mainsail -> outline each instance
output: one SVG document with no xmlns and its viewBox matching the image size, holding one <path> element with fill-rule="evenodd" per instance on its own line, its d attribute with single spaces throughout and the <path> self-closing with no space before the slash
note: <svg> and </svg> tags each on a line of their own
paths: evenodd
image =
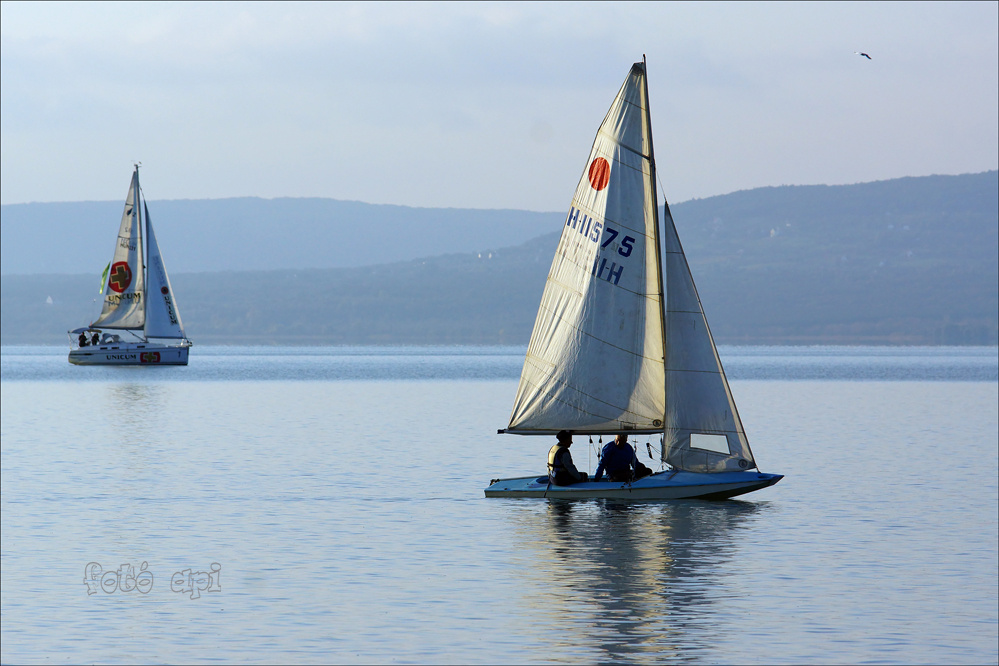
<svg viewBox="0 0 999 666">
<path fill-rule="evenodd" d="M 101 314 L 91 326 L 112 329 L 142 329 L 145 321 L 144 285 L 140 231 L 141 223 L 140 217 L 138 167 L 134 172 L 126 200 L 121 223 L 108 275 Z"/>
<path fill-rule="evenodd" d="M 664 425 L 664 339 L 655 181 L 644 62 L 635 64 L 600 126 L 570 208 L 539 308 L 507 432 L 526 434 L 551 433 L 566 429 L 579 433 L 660 432 Z"/>
<path fill-rule="evenodd" d="M 662 460 L 675 469 L 693 472 L 720 472 L 752 469 L 756 466 L 667 204 L 664 208 L 664 237 L 660 246 L 655 170 L 645 64 L 635 63 L 599 129 L 570 208 L 537 315 L 507 433 L 546 434 L 565 429 L 581 434 L 663 433 Z"/>
<path fill-rule="evenodd" d="M 173 291 L 170 282 L 154 232 L 147 206 L 144 206 L 146 232 L 146 242 L 148 258 L 148 272 L 145 332 L 146 338 L 173 338 L 182 339 L 186 338 Z"/>
</svg>

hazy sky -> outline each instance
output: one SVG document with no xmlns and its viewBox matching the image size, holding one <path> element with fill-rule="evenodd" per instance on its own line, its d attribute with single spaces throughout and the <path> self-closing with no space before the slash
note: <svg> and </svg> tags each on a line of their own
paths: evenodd
<svg viewBox="0 0 999 666">
<path fill-rule="evenodd" d="M 0 24 L 0 173 L 3 203 L 124 199 L 133 161 L 143 162 L 143 188 L 150 199 L 313 196 L 418 206 L 564 210 L 571 198 L 598 125 L 633 62 L 647 55 L 657 164 L 667 197 L 673 202 L 768 185 L 853 183 L 907 176 L 977 172 L 999 168 L 999 3 L 469 3 L 3 3 Z"/>
</svg>

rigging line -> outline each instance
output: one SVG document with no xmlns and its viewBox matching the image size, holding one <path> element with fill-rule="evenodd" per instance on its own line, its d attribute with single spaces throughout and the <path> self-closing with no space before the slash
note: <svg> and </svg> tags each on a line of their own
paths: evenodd
<svg viewBox="0 0 999 666">
<path fill-rule="evenodd" d="M 569 320 L 554 309 L 549 307 L 545 307 L 544 299 L 538 309 L 543 309 L 551 315 L 557 318 L 564 326 L 569 326 L 579 333 L 587 337 L 618 351 L 653 362 L 661 362 L 661 360 L 620 346 L 612 343 L 589 332 L 574 324 Z M 561 283 L 555 282 L 555 284 L 561 285 Z"/>
<path fill-rule="evenodd" d="M 647 155 L 636 149 L 620 141 L 616 135 L 607 130 L 601 125 L 597 132 L 597 137 L 603 134 L 610 143 L 631 153 L 647 161 L 652 161 L 651 155 Z M 640 170 L 619 160 L 615 159 L 615 161 L 625 166 L 636 170 Z M 632 105 L 640 109 L 637 105 Z"/>
<path fill-rule="evenodd" d="M 666 368 L 666 372 L 674 372 L 681 373 L 679 372 L 693 373 L 712 374 L 719 375 L 723 375 L 724 373 L 718 370 L 701 370 L 693 369 L 671 368 Z"/>
<path fill-rule="evenodd" d="M 598 211 L 591 207 L 585 205 L 577 200 L 574 195 L 571 205 L 582 213 L 595 220 L 599 218 L 605 223 L 612 223 L 633 233 L 642 235 L 648 237 L 643 229 L 632 227 L 618 219 L 606 217 L 606 211 Z M 568 224 L 563 226 L 569 226 Z"/>
<path fill-rule="evenodd" d="M 550 271 L 547 282 L 557 285 L 567 292 L 580 299 L 584 294 L 580 290 L 573 287 L 564 281 L 559 279 Z M 590 268 L 591 264 L 589 261 L 581 262 L 567 256 L 567 253 L 562 253 L 564 260 L 564 264 L 568 264 L 575 267 L 583 272 L 591 275 L 595 275 L 595 268 Z M 624 286 L 604 281 L 607 285 L 646 299 L 650 298 L 652 294 L 632 290 Z M 600 250 L 592 257 L 594 262 L 600 258 Z M 643 236 L 648 240 L 648 236 Z M 578 255 L 583 253 L 579 251 Z M 560 261 L 560 267 L 563 265 Z"/>
<path fill-rule="evenodd" d="M 147 340 L 143 337 L 142 337 L 134 332 L 139 329 L 117 329 L 132 335 L 139 342 L 144 342 Z"/>
<path fill-rule="evenodd" d="M 605 226 L 609 223 L 617 226 L 636 235 L 640 235 L 648 239 L 651 237 L 647 234 L 644 228 L 636 228 L 627 223 L 622 221 L 619 219 L 607 217 L 605 213 L 603 220 Z"/>
<path fill-rule="evenodd" d="M 602 220 L 605 226 L 609 223 L 614 224 L 632 233 L 641 235 L 647 238 L 649 237 L 644 228 L 640 228 L 634 227 L 620 219 L 608 217 L 605 211 L 598 211 L 591 207 L 587 206 L 577 199 L 574 194 L 571 206 L 595 220 Z M 643 175 L 646 172 L 642 171 Z M 569 227 L 574 229 L 576 227 Z M 568 224 L 563 226 L 569 226 Z"/>
<path fill-rule="evenodd" d="M 713 429 L 705 428 L 695 429 L 682 427 L 668 427 L 666 431 L 674 433 L 684 431 L 689 431 L 689 434 L 727 435 L 728 434 L 732 434 L 736 435 L 745 434 L 744 431 L 738 430 Z"/>
<path fill-rule="evenodd" d="M 632 415 L 637 418 L 648 420 L 652 419 L 630 409 L 613 404 L 599 398 L 595 395 L 585 392 L 581 388 L 574 386 L 563 380 L 555 380 L 558 384 L 581 395 L 593 401 L 598 402 L 611 408 L 618 411 L 619 417 L 607 416 L 581 408 L 568 400 L 552 396 L 552 399 L 556 401 L 574 408 L 579 412 L 609 421 L 615 421 L 622 422 L 621 416 L 628 415 Z M 540 388 L 537 384 L 528 382 L 534 388 Z"/>
<path fill-rule="evenodd" d="M 602 448 L 602 435 L 598 435 L 598 445 L 594 448 L 592 437 L 592 433 L 589 433 L 589 439 L 590 449 L 588 454 L 594 454 L 599 463 L 601 458 Z M 589 469 L 594 469 L 592 465 L 592 461 L 589 455 L 588 456 L 588 463 Z"/>
<path fill-rule="evenodd" d="M 658 172 L 658 170 L 655 171 L 656 179 L 658 182 L 660 187 L 659 191 L 663 194 L 665 201 L 665 189 L 662 182 Z"/>
<path fill-rule="evenodd" d="M 602 284 L 606 284 L 607 286 L 646 300 L 652 300 L 655 295 L 645 292 L 637 291 L 618 284 L 611 283 L 605 280 L 601 280 Z M 569 293 L 578 299 L 582 299 L 584 294 L 564 281 L 550 276 L 547 282 L 557 285 L 564 291 Z M 567 258 L 566 261 L 585 273 L 589 273 L 591 276 L 595 275 L 595 268 L 588 270 L 588 264 L 580 263 Z M 596 255 L 595 260 L 601 258 Z"/>
</svg>

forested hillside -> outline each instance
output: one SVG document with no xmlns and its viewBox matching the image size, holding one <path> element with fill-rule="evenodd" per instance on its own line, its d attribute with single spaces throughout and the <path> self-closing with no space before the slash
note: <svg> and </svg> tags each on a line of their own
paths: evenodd
<svg viewBox="0 0 999 666">
<path fill-rule="evenodd" d="M 765 188 L 678 204 L 672 212 L 715 337 L 720 344 L 998 344 L 999 340 L 999 183 L 996 171 L 982 174 L 912 178 L 857 185 Z M 177 273 L 171 276 L 189 336 L 199 344 L 527 344 L 559 231 L 558 221 L 552 231 L 523 244 L 362 267 L 265 271 Z M 64 343 L 66 330 L 89 322 L 97 315 L 99 274 L 67 276 L 3 276 L 1 330 L 3 343 Z"/>
</svg>

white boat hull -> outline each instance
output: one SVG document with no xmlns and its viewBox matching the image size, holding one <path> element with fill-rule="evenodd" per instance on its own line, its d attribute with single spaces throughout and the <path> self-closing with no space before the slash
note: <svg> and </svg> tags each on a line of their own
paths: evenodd
<svg viewBox="0 0 999 666">
<path fill-rule="evenodd" d="M 485 491 L 486 497 L 533 497 L 555 499 L 669 500 L 676 499 L 724 499 L 751 492 L 776 484 L 784 476 L 753 471 L 725 472 L 710 474 L 675 471 L 664 471 L 630 483 L 613 482 L 605 480 L 584 482 L 566 486 L 558 486 L 548 483 L 547 477 L 526 477 L 494 480 Z"/>
<path fill-rule="evenodd" d="M 73 349 L 69 353 L 69 362 L 76 365 L 142 365 L 146 366 L 167 365 L 187 365 L 190 345 L 165 345 L 145 343 L 112 343 L 114 344 L 91 346 Z"/>
</svg>

